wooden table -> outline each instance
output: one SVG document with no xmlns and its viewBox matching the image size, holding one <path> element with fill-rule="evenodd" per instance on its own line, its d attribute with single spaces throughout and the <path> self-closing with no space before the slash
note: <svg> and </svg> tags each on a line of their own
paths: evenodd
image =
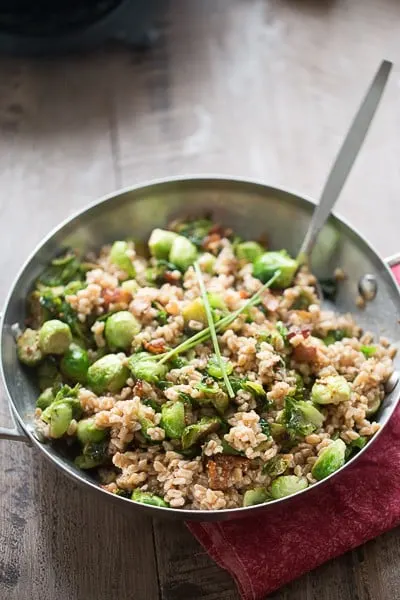
<svg viewBox="0 0 400 600">
<path fill-rule="evenodd" d="M 150 52 L 138 54 L 122 49 L 54 61 L 4 60 L 0 62 L 0 190 L 1 215 L 0 294 L 4 297 L 19 265 L 50 228 L 100 195 L 148 178 L 192 172 L 217 172 L 254 177 L 316 197 L 360 99 L 379 61 L 384 57 L 400 62 L 400 4 L 394 0 L 297 0 L 174 0 L 162 23 L 160 41 Z M 239 598 L 233 581 L 211 561 L 183 526 L 118 514 L 110 507 L 65 479 L 35 451 L 22 444 L 2 441 L 0 445 L 0 598 L 6 600 L 108 600 L 115 598 L 142 600 L 231 600 Z M 339 211 L 356 224 L 384 256 L 399 250 L 400 190 L 400 72 L 397 65 L 367 141 L 339 203 Z M 399 597 L 400 542 L 396 530 L 306 575 L 272 597 L 290 600 L 393 600 Z M 4 399 L 1 405 L 2 425 L 9 420 Z"/>
</svg>

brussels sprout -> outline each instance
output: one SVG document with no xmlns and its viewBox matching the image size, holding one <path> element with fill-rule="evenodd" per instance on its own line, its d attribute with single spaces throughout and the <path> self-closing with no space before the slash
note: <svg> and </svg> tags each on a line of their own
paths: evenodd
<svg viewBox="0 0 400 600">
<path fill-rule="evenodd" d="M 186 238 L 182 236 L 178 235 L 173 241 L 169 254 L 169 261 L 175 265 L 180 269 L 184 271 L 197 260 L 197 250 L 195 245 L 191 241 Z"/>
<path fill-rule="evenodd" d="M 318 457 L 312 468 L 312 474 L 315 479 L 322 480 L 336 471 L 344 465 L 345 461 L 346 444 L 339 438 L 324 449 Z"/>
<path fill-rule="evenodd" d="M 200 322 L 206 325 L 207 321 L 206 313 L 203 302 L 201 298 L 197 298 L 192 301 L 187 305 L 183 307 L 182 311 L 182 315 L 186 324 L 192 320 Z"/>
<path fill-rule="evenodd" d="M 281 271 L 279 277 L 272 283 L 271 287 L 276 288 L 288 288 L 292 283 L 293 279 L 298 267 L 297 261 L 291 258 L 285 250 L 278 252 L 267 252 L 258 257 L 253 264 L 253 275 L 264 283 L 271 279 L 277 270 Z"/>
<path fill-rule="evenodd" d="M 290 397 L 285 397 L 285 407 L 279 419 L 280 423 L 284 425 L 289 434 L 293 439 L 297 437 L 302 437 L 310 434 L 317 429 L 322 426 L 324 419 L 324 415 L 313 406 L 312 403 L 305 401 L 297 401 Z"/>
<path fill-rule="evenodd" d="M 72 343 L 65 353 L 60 363 L 60 367 L 62 372 L 66 377 L 74 382 L 85 383 L 90 363 L 87 351 L 79 345 L 75 343 Z"/>
<path fill-rule="evenodd" d="M 185 323 L 187 323 L 191 320 L 199 321 L 204 324 L 207 324 L 207 317 L 206 312 L 202 298 L 198 297 L 182 309 L 182 315 L 184 319 Z M 212 293 L 208 293 L 207 295 L 209 302 L 211 308 L 220 310 L 224 312 L 227 308 L 223 300 L 216 294 Z"/>
<path fill-rule="evenodd" d="M 216 356 L 212 355 L 207 364 L 207 371 L 208 375 L 217 379 L 223 379 L 224 375 L 219 364 L 219 362 Z M 233 372 L 233 364 L 229 360 L 222 358 L 224 362 L 225 367 L 225 371 L 228 376 Z"/>
<path fill-rule="evenodd" d="M 282 475 L 273 481 L 270 488 L 270 493 L 273 499 L 277 499 L 285 497 L 296 493 L 307 488 L 308 484 L 307 479 L 293 475 Z"/>
<path fill-rule="evenodd" d="M 126 349 L 130 347 L 136 335 L 140 332 L 141 326 L 134 316 L 128 311 L 119 311 L 108 317 L 105 327 L 105 337 L 108 345 L 112 350 L 119 349 Z"/>
<path fill-rule="evenodd" d="M 270 426 L 270 433 L 271 437 L 275 440 L 279 440 L 285 435 L 286 431 L 285 427 L 282 424 L 278 423 L 271 423 Z"/>
<path fill-rule="evenodd" d="M 79 400 L 77 397 L 77 391 L 64 384 L 58 391 L 52 403 L 47 406 L 43 411 L 40 418 L 45 422 L 49 424 L 53 421 L 59 427 L 61 427 L 60 422 L 62 422 L 63 415 L 65 415 L 69 412 L 63 407 L 66 405 L 71 409 L 71 418 L 78 419 L 81 417 L 82 411 L 81 405 Z M 57 408 L 61 406 L 60 410 Z M 66 428 L 68 428 L 69 424 Z"/>
<path fill-rule="evenodd" d="M 31 367 L 38 365 L 44 357 L 41 349 L 39 346 L 39 335 L 38 331 L 27 328 L 17 339 L 17 354 L 20 361 L 24 364 Z"/>
<path fill-rule="evenodd" d="M 264 250 L 261 245 L 254 241 L 243 242 L 238 244 L 236 248 L 236 255 L 238 259 L 244 260 L 248 262 L 254 262 L 257 258 L 263 254 Z"/>
<path fill-rule="evenodd" d="M 51 387 L 48 387 L 41 393 L 37 399 L 36 404 L 36 406 L 42 410 L 44 410 L 50 406 L 54 400 L 54 396 L 53 391 Z"/>
<path fill-rule="evenodd" d="M 311 400 L 318 404 L 338 404 L 341 402 L 349 400 L 351 393 L 351 388 L 346 379 L 342 376 L 336 375 L 338 376 L 329 376 L 315 383 L 312 388 L 311 393 Z"/>
<path fill-rule="evenodd" d="M 65 297 L 69 295 L 73 295 L 77 293 L 78 291 L 83 289 L 86 287 L 86 283 L 85 283 L 81 281 L 70 281 L 64 288 L 62 294 Z M 53 295 L 55 292 L 55 288 L 52 289 Z"/>
<path fill-rule="evenodd" d="M 372 400 L 368 400 L 368 407 L 366 411 L 366 415 L 368 418 L 371 417 L 376 414 L 379 409 L 381 405 L 381 400 L 379 396 L 379 391 Z"/>
<path fill-rule="evenodd" d="M 131 499 L 137 502 L 154 506 L 163 507 L 169 507 L 169 504 L 160 497 L 151 493 L 142 491 L 137 489 L 135 489 L 132 494 Z"/>
<path fill-rule="evenodd" d="M 41 416 L 42 419 L 49 424 L 49 437 L 56 439 L 61 438 L 67 431 L 73 417 L 73 412 L 71 403 L 61 400 L 63 401 L 54 402 L 44 410 Z"/>
<path fill-rule="evenodd" d="M 217 411 L 222 414 L 226 411 L 229 405 L 229 399 L 227 394 L 215 383 L 211 386 L 212 385 L 206 385 L 202 383 L 199 383 L 194 386 L 204 394 L 205 398 L 198 398 L 197 402 L 202 405 L 207 404 L 213 404 Z"/>
<path fill-rule="evenodd" d="M 140 431 L 147 441 L 152 441 L 152 439 L 148 433 L 148 430 L 155 427 L 155 423 L 151 420 L 145 416 L 143 409 L 139 409 L 138 420 L 139 423 L 141 428 Z"/>
<path fill-rule="evenodd" d="M 252 396 L 264 398 L 268 397 L 263 387 L 260 383 L 248 380 L 244 382 L 243 387 L 248 391 L 254 395 Z"/>
<path fill-rule="evenodd" d="M 108 443 L 107 441 L 97 442 L 88 442 L 84 445 L 83 450 L 81 455 L 77 456 L 74 462 L 78 468 L 85 470 L 94 468 L 100 466 L 105 463 L 108 459 Z"/>
<path fill-rule="evenodd" d="M 227 394 L 221 390 L 220 389 L 217 393 L 211 396 L 211 403 L 212 403 L 219 414 L 223 415 L 228 408 L 229 406 L 229 399 Z"/>
<path fill-rule="evenodd" d="M 150 237 L 148 244 L 151 255 L 159 259 L 168 259 L 173 242 L 178 237 L 177 233 L 171 231 L 159 229 L 154 229 Z"/>
<path fill-rule="evenodd" d="M 271 478 L 275 478 L 279 476 L 284 474 L 287 469 L 289 465 L 289 461 L 281 456 L 275 456 L 266 463 L 263 468 L 262 472 L 268 474 Z"/>
<path fill-rule="evenodd" d="M 101 394 L 107 392 L 115 393 L 121 390 L 129 376 L 129 372 L 122 362 L 119 357 L 114 354 L 108 354 L 98 360 L 89 367 L 87 381 L 89 387 L 97 394 Z"/>
<path fill-rule="evenodd" d="M 115 241 L 112 246 L 110 254 L 110 258 L 111 262 L 124 271 L 131 278 L 135 276 L 135 270 L 133 266 L 132 262 L 128 254 L 128 246 L 127 242 L 123 241 Z"/>
<path fill-rule="evenodd" d="M 68 348 L 72 340 L 72 334 L 69 326 L 65 323 L 57 319 L 53 319 L 45 322 L 39 331 L 39 344 L 40 348 L 44 354 L 63 354 Z"/>
<path fill-rule="evenodd" d="M 103 441 L 107 436 L 107 432 L 104 430 L 96 427 L 93 418 L 87 418 L 79 421 L 77 425 L 76 435 L 80 442 L 84 445 L 89 442 L 97 443 Z"/>
<path fill-rule="evenodd" d="M 251 490 L 247 490 L 244 495 L 243 502 L 243 506 L 245 507 L 254 505 L 261 504 L 267 501 L 268 495 L 265 488 L 260 487 Z"/>
<path fill-rule="evenodd" d="M 60 373 L 59 373 L 54 357 L 47 357 L 38 367 L 37 374 L 38 372 L 38 379 L 39 389 L 42 391 L 50 387 L 50 388 L 62 382 Z"/>
<path fill-rule="evenodd" d="M 247 391 L 251 393 L 257 403 L 257 408 L 259 412 L 265 412 L 269 410 L 273 406 L 273 402 L 267 398 L 267 394 L 263 387 L 260 383 L 247 380 L 243 382 L 242 388 Z"/>
<path fill-rule="evenodd" d="M 162 417 L 161 426 L 165 431 L 166 436 L 172 439 L 176 439 L 180 438 L 185 428 L 185 410 L 184 403 L 180 401 L 177 401 L 172 403 L 168 402 L 162 406 L 161 411 Z"/>
<path fill-rule="evenodd" d="M 149 383 L 157 383 L 164 378 L 168 370 L 167 366 L 154 360 L 153 356 L 147 353 L 143 352 L 141 353 L 133 354 L 128 360 L 128 366 L 132 374 L 135 379 L 143 380 Z"/>
<path fill-rule="evenodd" d="M 126 280 L 121 283 L 121 288 L 124 290 L 128 291 L 133 296 L 138 292 L 139 286 L 135 279 L 128 279 L 130 280 Z"/>
<path fill-rule="evenodd" d="M 80 404 L 78 397 L 79 395 L 80 385 L 76 384 L 72 389 L 69 385 L 64 384 L 59 387 L 56 391 L 55 400 L 57 402 L 63 400 L 69 402 L 73 408 L 74 414 L 74 418 L 79 418 L 81 409 Z M 76 409 L 79 408 L 79 411 Z"/>
<path fill-rule="evenodd" d="M 216 260 L 216 257 L 212 254 L 207 252 L 203 254 L 202 254 L 199 260 L 199 263 L 201 267 L 202 271 L 211 274 L 213 273 Z"/>
<path fill-rule="evenodd" d="M 194 424 L 187 426 L 184 430 L 181 437 L 182 447 L 185 450 L 197 443 L 202 439 L 211 433 L 215 432 L 220 428 L 221 424 L 220 418 L 216 417 L 203 417 L 200 421 Z"/>
</svg>

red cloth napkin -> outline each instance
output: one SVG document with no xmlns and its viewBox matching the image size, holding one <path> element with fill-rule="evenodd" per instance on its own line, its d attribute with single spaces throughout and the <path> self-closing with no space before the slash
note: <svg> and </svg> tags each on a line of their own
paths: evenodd
<svg viewBox="0 0 400 600">
<path fill-rule="evenodd" d="M 249 518 L 218 523 L 187 523 L 188 527 L 214 560 L 231 574 L 236 581 L 243 600 L 261 600 L 278 588 L 327 561 L 346 552 L 400 524 L 400 404 L 384 431 L 358 461 L 322 486 L 288 502 Z M 395 275 L 399 281 L 400 270 Z"/>
</svg>

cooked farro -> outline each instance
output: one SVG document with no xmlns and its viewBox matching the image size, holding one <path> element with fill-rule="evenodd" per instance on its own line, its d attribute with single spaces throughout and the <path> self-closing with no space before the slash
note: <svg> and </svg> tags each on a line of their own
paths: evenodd
<svg viewBox="0 0 400 600">
<path fill-rule="evenodd" d="M 18 356 L 27 365 L 37 368 L 40 391 L 35 416 L 41 438 L 63 444 L 80 468 L 89 469 L 106 491 L 139 501 L 178 509 L 213 510 L 241 507 L 290 494 L 333 473 L 380 429 L 374 418 L 384 398 L 384 384 L 392 373 L 395 350 L 385 337 L 374 343 L 371 334 L 362 332 L 351 316 L 322 310 L 315 286 L 316 278 L 284 253 L 278 256 L 279 266 L 270 267 L 277 256 L 254 242 L 242 242 L 229 231 L 205 221 L 175 224 L 174 231 L 155 230 L 149 241 L 150 257 L 137 256 L 133 242 L 117 242 L 86 258 L 86 263 L 70 252 L 56 261 L 43 273 L 31 298 L 30 326 L 17 340 Z M 217 329 L 217 349 L 210 339 L 209 327 Z M 262 286 L 274 272 L 276 279 L 270 287 Z M 337 281 L 346 278 L 342 270 L 334 270 Z M 201 295 L 201 279 L 208 293 L 207 299 Z M 208 304 L 214 319 L 210 324 L 206 309 Z M 201 277 L 192 265 L 197 262 Z"/>
</svg>

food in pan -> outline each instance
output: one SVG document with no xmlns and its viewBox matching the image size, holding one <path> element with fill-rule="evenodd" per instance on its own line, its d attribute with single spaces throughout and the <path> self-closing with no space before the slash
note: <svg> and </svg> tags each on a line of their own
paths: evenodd
<svg viewBox="0 0 400 600">
<path fill-rule="evenodd" d="M 54 260 L 41 274 L 30 297 L 27 327 L 17 338 L 18 359 L 34 371 L 41 391 L 37 401 L 36 418 L 38 434 L 87 471 L 108 491 L 140 502 L 164 507 L 209 510 L 250 506 L 291 495 L 331 475 L 370 441 L 380 426 L 374 419 L 385 394 L 384 386 L 393 370 L 394 349 L 385 338 L 374 341 L 369 333 L 361 331 L 351 316 L 322 310 L 314 276 L 284 251 L 272 251 L 256 241 L 244 241 L 231 231 L 206 219 L 173 223 L 168 230 L 154 229 L 145 248 L 122 239 L 82 259 L 70 250 Z"/>
</svg>

